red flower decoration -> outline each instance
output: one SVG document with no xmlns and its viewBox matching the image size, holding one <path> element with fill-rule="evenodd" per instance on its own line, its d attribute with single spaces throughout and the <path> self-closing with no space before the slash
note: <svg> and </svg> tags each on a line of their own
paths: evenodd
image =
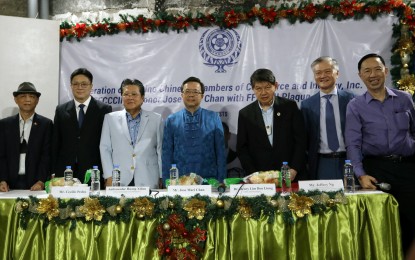
<svg viewBox="0 0 415 260">
<path fill-rule="evenodd" d="M 236 28 L 239 23 L 240 19 L 239 20 L 239 15 L 233 10 L 229 11 L 224 13 L 225 18 L 224 19 L 226 26 L 230 28 L 232 27 Z"/>
<path fill-rule="evenodd" d="M 317 11 L 317 9 L 314 4 L 310 3 L 301 11 L 303 12 L 301 12 L 305 20 L 309 21 L 313 21 L 315 18 Z"/>
<path fill-rule="evenodd" d="M 264 8 L 262 8 L 261 11 L 261 17 L 264 24 L 272 24 L 274 22 L 277 15 L 277 13 L 274 8 L 268 8 L 270 9 Z"/>
<path fill-rule="evenodd" d="M 157 244 L 158 251 L 160 256 L 167 256 L 172 259 L 198 259 L 198 254 L 203 251 L 203 243 L 206 239 L 206 235 L 207 231 L 203 230 L 199 227 L 196 227 L 192 230 L 187 230 L 183 221 L 180 216 L 176 214 L 173 214 L 168 217 L 167 222 L 170 226 L 169 230 L 163 229 L 163 223 L 157 226 L 157 231 L 158 235 Z"/>
<path fill-rule="evenodd" d="M 73 29 L 74 32 L 77 38 L 81 38 L 85 36 L 88 32 L 86 25 L 87 24 L 81 23 L 77 23 Z"/>
<path fill-rule="evenodd" d="M 344 16 L 353 16 L 355 12 L 358 12 L 362 10 L 363 6 L 363 4 L 361 3 L 357 3 L 357 1 L 355 0 L 351 1 L 344 1 L 340 3 L 341 8 L 340 11 Z"/>
</svg>

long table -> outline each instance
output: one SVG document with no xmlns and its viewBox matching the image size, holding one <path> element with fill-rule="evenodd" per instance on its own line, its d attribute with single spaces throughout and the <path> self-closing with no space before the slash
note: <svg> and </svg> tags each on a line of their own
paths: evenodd
<svg viewBox="0 0 415 260">
<path fill-rule="evenodd" d="M 265 215 L 258 220 L 246 219 L 236 213 L 230 220 L 220 219 L 208 223 L 208 232 L 203 259 L 319 259 L 403 259 L 401 246 L 398 204 L 391 195 L 384 193 L 368 193 L 362 192 L 347 196 L 348 204 L 338 206 L 337 211 L 326 211 L 318 215 L 312 215 L 304 219 L 299 219 L 292 225 L 285 223 L 281 214 L 276 214 L 274 223 L 269 224 Z M 132 217 L 128 223 L 116 223 L 111 221 L 104 225 L 98 225 L 92 222 L 77 221 L 77 227 L 70 232 L 69 225 L 58 225 L 51 223 L 47 227 L 42 219 L 30 219 L 26 231 L 19 227 L 19 215 L 15 209 L 16 198 L 31 195 L 36 196 L 42 194 L 38 192 L 16 192 L 0 193 L 0 259 L 147 259 L 160 259 L 156 246 L 156 229 L 158 220 L 138 220 Z"/>
</svg>

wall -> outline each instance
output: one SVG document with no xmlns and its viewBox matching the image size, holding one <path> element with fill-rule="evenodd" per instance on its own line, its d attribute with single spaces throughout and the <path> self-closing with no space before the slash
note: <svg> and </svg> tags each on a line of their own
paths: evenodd
<svg viewBox="0 0 415 260">
<path fill-rule="evenodd" d="M 258 3 L 262 5 L 275 5 L 284 2 L 292 3 L 298 0 L 269 1 L 265 0 L 206 0 L 142 0 L 138 1 L 126 0 L 74 0 L 69 1 L 65 0 L 50 0 L 50 15 L 51 17 L 62 14 L 71 13 L 80 16 L 84 12 L 97 12 L 104 11 L 110 13 L 115 13 L 121 10 L 132 9 L 146 9 L 149 11 L 172 9 L 190 9 L 190 10 L 198 8 L 216 8 L 227 5 L 237 6 L 244 5 L 251 6 Z M 26 0 L 0 0 L 0 15 L 26 17 L 28 5 Z"/>
</svg>

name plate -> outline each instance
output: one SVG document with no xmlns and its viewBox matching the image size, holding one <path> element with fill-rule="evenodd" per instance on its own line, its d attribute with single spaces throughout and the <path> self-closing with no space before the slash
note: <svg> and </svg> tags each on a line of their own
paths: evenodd
<svg viewBox="0 0 415 260">
<path fill-rule="evenodd" d="M 212 189 L 211 185 L 169 185 L 168 188 L 167 192 L 169 196 L 173 196 L 178 195 L 185 197 L 189 197 L 198 194 L 207 196 L 211 196 L 212 194 Z"/>
<path fill-rule="evenodd" d="M 139 197 L 149 196 L 150 192 L 150 191 L 149 187 L 138 187 L 128 186 L 125 186 L 121 187 L 106 187 L 106 196 L 119 197 L 123 195 L 128 198 L 132 198 Z"/>
<path fill-rule="evenodd" d="M 51 195 L 56 198 L 74 198 L 79 199 L 89 197 L 90 187 L 85 184 L 86 185 L 72 186 L 52 186 L 51 189 Z"/>
<path fill-rule="evenodd" d="M 260 195 L 271 196 L 275 195 L 276 191 L 276 187 L 275 184 L 232 184 L 234 185 L 230 185 L 230 196 L 237 196 L 235 195 L 242 196 L 258 196 Z"/>
<path fill-rule="evenodd" d="M 330 191 L 337 191 L 342 190 L 343 192 L 344 188 L 343 182 L 340 178 L 335 180 L 323 180 L 303 181 L 299 181 L 299 190 L 310 191 L 316 190 L 321 191 L 329 192 Z"/>
</svg>

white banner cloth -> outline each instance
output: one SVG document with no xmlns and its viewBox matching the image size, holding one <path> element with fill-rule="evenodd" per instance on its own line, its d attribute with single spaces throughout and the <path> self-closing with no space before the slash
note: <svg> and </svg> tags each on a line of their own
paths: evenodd
<svg viewBox="0 0 415 260">
<path fill-rule="evenodd" d="M 238 110 L 255 100 L 249 81 L 251 73 L 259 68 L 268 68 L 273 71 L 279 84 L 277 94 L 295 100 L 299 103 L 306 98 L 318 91 L 309 65 L 319 56 L 328 55 L 338 60 L 340 69 L 338 87 L 360 94 L 366 90 L 358 76 L 357 63 L 361 57 L 372 52 L 381 54 L 389 64 L 392 45 L 392 25 L 398 18 L 387 14 L 374 21 L 367 17 L 358 21 L 353 20 L 337 21 L 331 19 L 317 20 L 312 23 L 297 23 L 293 25 L 284 20 L 270 29 L 257 23 L 253 25 L 240 25 L 237 29 L 221 30 L 216 27 L 192 29 L 185 33 L 149 33 L 145 34 L 125 33 L 97 38 L 88 37 L 79 42 L 62 41 L 61 48 L 60 103 L 66 102 L 72 98 L 70 87 L 70 73 L 79 67 L 84 67 L 90 70 L 94 76 L 93 96 L 113 106 L 116 111 L 122 108 L 122 102 L 118 90 L 123 78 L 136 78 L 143 82 L 146 88 L 144 108 L 162 114 L 164 118 L 183 107 L 180 92 L 180 85 L 189 76 L 198 76 L 207 87 L 201 107 L 219 112 L 223 121 L 227 122 L 232 133 L 236 133 Z"/>
</svg>

